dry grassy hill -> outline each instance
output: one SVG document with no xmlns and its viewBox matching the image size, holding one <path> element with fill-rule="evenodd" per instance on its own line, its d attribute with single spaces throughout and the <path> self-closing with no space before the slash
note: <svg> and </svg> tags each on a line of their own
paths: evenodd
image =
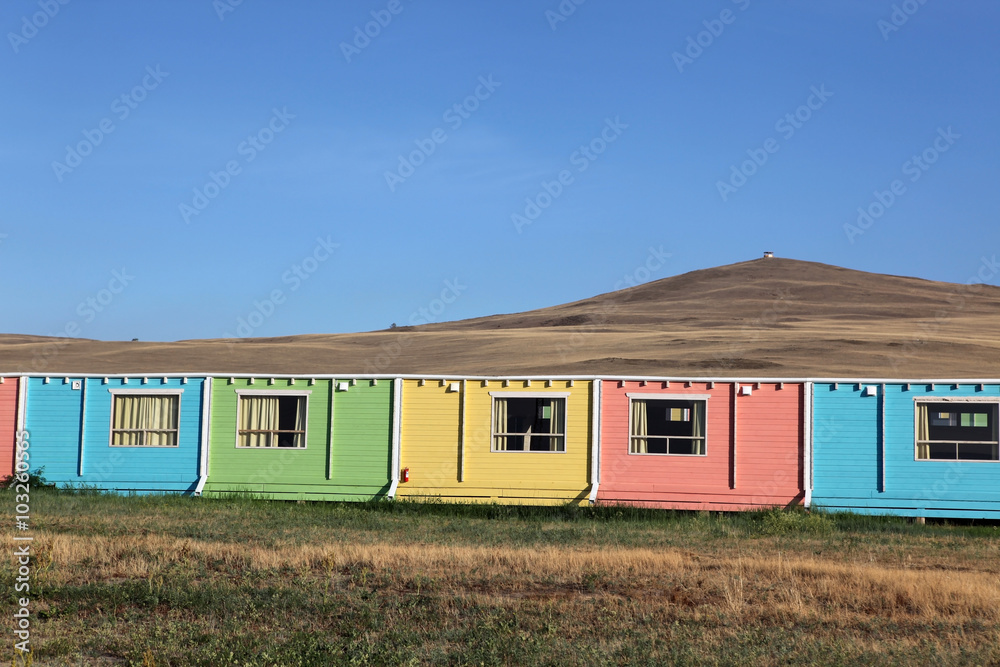
<svg viewBox="0 0 1000 667">
<path fill-rule="evenodd" d="M 1000 287 L 984 286 L 974 290 L 962 285 L 862 272 L 811 262 L 775 258 L 757 260 L 687 273 L 581 301 L 527 312 L 357 334 L 323 334 L 276 338 L 183 341 L 171 343 L 107 342 L 0 334 L 0 372 L 52 373 L 173 372 L 335 373 L 532 374 L 747 375 L 777 377 L 816 376 L 930 378 L 1000 378 Z"/>
</svg>

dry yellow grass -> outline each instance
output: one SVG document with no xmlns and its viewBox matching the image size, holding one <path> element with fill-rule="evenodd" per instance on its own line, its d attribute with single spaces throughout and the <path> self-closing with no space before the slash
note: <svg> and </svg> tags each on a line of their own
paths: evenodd
<svg viewBox="0 0 1000 667">
<path fill-rule="evenodd" d="M 903 521 L 784 512 L 716 515 L 568 508 L 459 507 L 407 504 L 363 506 L 145 497 L 131 498 L 45 492 L 34 495 L 32 606 L 36 664 L 235 665 L 248 666 L 354 664 L 754 664 L 991 664 L 1000 661 L 1000 530 L 909 525 Z M 0 578 L 13 586 L 14 564 L 0 561 Z M 0 531 L 0 549 L 13 550 L 13 535 Z"/>
<path fill-rule="evenodd" d="M 323 578 L 360 570 L 400 573 L 402 584 L 417 577 L 428 578 L 453 595 L 594 597 L 609 596 L 647 599 L 703 611 L 717 610 L 739 619 L 770 617 L 833 619 L 854 615 L 931 621 L 1000 623 L 1000 578 L 982 572 L 933 569 L 912 570 L 875 563 L 843 562 L 777 553 L 766 556 L 707 557 L 647 548 L 586 549 L 561 547 L 522 548 L 434 545 L 430 544 L 296 545 L 269 547 L 148 535 L 112 538 L 41 533 L 35 539 L 39 574 L 47 584 L 60 585 L 122 580 L 151 580 L 169 566 L 207 563 L 231 572 L 267 572 L 291 570 Z M 597 578 L 606 583 L 595 590 L 588 584 Z M 14 545 L 8 536 L 3 548 Z"/>
</svg>

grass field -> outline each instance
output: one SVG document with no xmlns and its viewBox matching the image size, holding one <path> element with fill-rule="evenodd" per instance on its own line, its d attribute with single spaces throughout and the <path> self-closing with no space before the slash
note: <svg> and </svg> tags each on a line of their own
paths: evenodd
<svg viewBox="0 0 1000 667">
<path fill-rule="evenodd" d="M 31 567 L 33 665 L 63 665 L 588 664 L 997 664 L 1000 660 L 1000 529 L 994 526 L 915 525 L 904 520 L 782 511 L 719 515 L 612 508 L 532 508 L 393 503 L 359 505 L 282 503 L 264 500 L 113 496 L 36 490 L 31 494 L 35 555 Z M 16 565 L 9 555 L 0 569 L 7 619 L 14 613 Z M 4 550 L 13 553 L 12 530 L 4 528 Z M 0 497 L 14 512 L 14 498 L 7 490 Z"/>
</svg>

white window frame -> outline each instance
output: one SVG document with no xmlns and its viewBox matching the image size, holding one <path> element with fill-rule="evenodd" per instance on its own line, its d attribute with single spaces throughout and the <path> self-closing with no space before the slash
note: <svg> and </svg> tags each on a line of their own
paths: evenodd
<svg viewBox="0 0 1000 667">
<path fill-rule="evenodd" d="M 1000 463 L 1000 459 L 937 459 L 929 458 L 925 459 L 917 457 L 917 449 L 920 443 L 916 440 L 919 429 L 917 408 L 919 403 L 972 403 L 990 405 L 997 411 L 995 418 L 998 422 L 998 437 L 1000 437 L 1000 397 L 994 396 L 974 397 L 970 396 L 954 397 L 936 397 L 932 395 L 924 395 L 917 397 L 913 397 L 914 406 L 913 413 L 913 461 L 920 463 L 933 463 L 994 464 Z M 993 441 L 979 441 L 969 444 L 993 444 Z M 950 441 L 935 441 L 946 443 Z"/>
<path fill-rule="evenodd" d="M 497 392 L 489 392 L 491 399 L 490 432 L 490 453 L 505 454 L 565 454 L 568 450 L 568 434 L 569 430 L 567 420 L 569 412 L 569 399 L 572 392 L 528 392 L 512 391 L 506 392 L 501 391 Z M 561 436 L 563 440 L 563 449 L 554 451 L 550 450 L 501 450 L 495 449 L 495 439 L 498 434 L 494 432 L 496 420 L 496 402 L 497 398 L 560 398 L 564 400 L 563 429 Z"/>
<path fill-rule="evenodd" d="M 628 404 L 628 427 L 626 445 L 626 450 L 629 456 L 662 456 L 696 458 L 707 458 L 709 441 L 707 436 L 708 426 L 708 401 L 712 396 L 708 394 L 676 393 L 641 393 L 627 392 Z M 632 451 L 632 404 L 633 400 L 679 400 L 704 401 L 705 409 L 704 421 L 705 433 L 702 437 L 705 443 L 705 454 L 679 454 L 667 452 L 659 453 L 653 452 L 641 453 Z M 693 440 L 693 436 L 687 439 Z"/>
<path fill-rule="evenodd" d="M 235 448 L 244 451 L 280 451 L 284 452 L 295 451 L 305 451 L 308 447 L 309 409 L 309 400 L 312 390 L 235 390 L 237 397 L 237 405 L 235 425 Z M 240 437 L 240 424 L 242 397 L 250 397 L 259 396 L 272 397 L 305 397 L 305 423 L 306 427 L 302 434 L 303 447 L 248 447 L 239 445 Z"/>
<path fill-rule="evenodd" d="M 180 446 L 182 403 L 182 396 L 185 389 L 132 389 L 124 387 L 120 388 L 109 388 L 108 391 L 111 397 L 111 402 L 109 418 L 109 446 L 118 449 L 174 449 Z M 114 428 L 115 408 L 115 400 L 118 395 L 127 396 L 139 396 L 148 395 L 159 396 L 168 395 L 177 396 L 177 427 L 176 444 L 172 445 L 114 445 L 114 434 L 117 429 Z M 157 429 L 144 429 L 143 432 L 150 430 L 159 430 Z"/>
</svg>

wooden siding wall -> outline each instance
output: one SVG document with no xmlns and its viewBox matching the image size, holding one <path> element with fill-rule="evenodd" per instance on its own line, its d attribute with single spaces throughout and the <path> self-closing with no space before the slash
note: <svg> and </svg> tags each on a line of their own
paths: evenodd
<svg viewBox="0 0 1000 667">
<path fill-rule="evenodd" d="M 734 443 L 733 400 L 734 384 L 717 382 L 649 382 L 606 380 L 602 383 L 601 460 L 598 502 L 637 504 L 647 506 L 683 509 L 734 510 L 794 504 L 802 501 L 802 447 L 803 385 L 798 383 L 766 384 L 742 383 L 754 388 L 750 396 L 736 396 L 735 448 Z M 691 394 L 708 395 L 706 411 L 706 454 L 702 456 L 646 454 L 629 454 L 630 418 L 628 393 L 683 397 Z"/>
<path fill-rule="evenodd" d="M 296 499 L 367 500 L 384 495 L 389 489 L 391 470 L 391 442 L 392 380 L 357 379 L 352 387 L 352 378 L 333 380 L 317 380 L 311 386 L 308 379 L 278 379 L 272 386 L 267 378 L 256 378 L 251 386 L 249 378 L 214 378 L 213 383 L 208 478 L 204 493 L 208 495 L 221 492 L 258 493 L 277 498 Z M 270 391 L 308 391 L 306 448 L 302 449 L 278 448 L 236 448 L 238 396 L 237 390 Z M 347 383 L 347 391 L 336 390 L 339 383 Z M 333 394 L 333 413 L 329 410 L 332 390 Z"/>
<path fill-rule="evenodd" d="M 149 378 L 145 384 L 142 377 L 129 378 L 127 384 L 120 378 L 110 378 L 106 384 L 102 378 L 52 377 L 47 385 L 41 376 L 28 379 L 26 425 L 31 445 L 31 470 L 42 467 L 45 479 L 61 485 L 85 485 L 113 491 L 156 492 L 192 492 L 197 484 L 201 428 L 203 379 L 189 378 L 185 385 L 180 378 Z M 112 400 L 111 389 L 125 389 L 139 392 L 149 389 L 181 389 L 178 447 L 111 447 L 110 440 Z M 81 382 L 80 389 L 73 389 L 73 381 Z"/>
<path fill-rule="evenodd" d="M 550 388 L 544 380 L 527 381 L 511 379 L 505 388 L 503 380 L 468 380 L 464 390 L 464 422 L 461 417 L 463 396 L 461 379 L 448 381 L 427 380 L 422 387 L 419 380 L 405 380 L 402 394 L 401 467 L 410 469 L 410 481 L 398 485 L 397 497 L 431 497 L 451 500 L 550 504 L 586 502 L 590 487 L 590 469 L 592 398 L 592 381 L 576 381 L 572 388 L 566 380 L 553 381 Z M 491 452 L 492 398 L 489 393 L 569 393 L 566 403 L 566 452 Z M 458 391 L 448 390 L 453 383 L 458 385 Z"/>
<path fill-rule="evenodd" d="M 19 377 L 5 377 L 0 385 L 0 479 L 3 479 L 14 473 L 14 456 L 16 444 L 16 431 L 18 388 Z"/>
<path fill-rule="evenodd" d="M 954 384 L 913 384 L 893 383 L 882 386 L 875 383 L 876 395 L 866 397 L 858 383 L 824 383 L 814 385 L 813 505 L 832 510 L 848 510 L 863 513 L 884 513 L 909 516 L 1000 519 L 1000 461 L 919 461 L 915 459 L 914 398 L 982 398 L 988 402 L 1000 396 L 1000 385 Z"/>
</svg>

